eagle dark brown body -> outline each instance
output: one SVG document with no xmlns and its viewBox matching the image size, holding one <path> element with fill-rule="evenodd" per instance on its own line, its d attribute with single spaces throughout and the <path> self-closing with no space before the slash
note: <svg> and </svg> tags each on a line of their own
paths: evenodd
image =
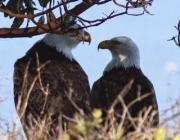
<svg viewBox="0 0 180 140">
<path fill-rule="evenodd" d="M 60 123 L 64 124 L 65 118 L 61 123 L 60 121 L 63 114 L 69 117 L 73 117 L 74 113 L 79 111 L 72 105 L 71 101 L 68 99 L 68 95 L 71 94 L 71 99 L 75 102 L 78 107 L 83 109 L 85 113 L 89 113 L 89 99 L 90 89 L 87 75 L 86 74 L 76 60 L 73 59 L 72 61 L 65 57 L 61 52 L 57 52 L 56 48 L 51 47 L 47 45 L 42 41 L 40 41 L 33 46 L 26 54 L 25 56 L 17 60 L 14 67 L 14 96 L 17 112 L 20 117 L 22 125 L 26 135 L 29 140 L 33 139 L 34 140 L 38 138 L 43 140 L 50 139 L 50 137 L 58 136 L 58 128 L 60 127 Z M 40 130 L 42 129 L 42 135 L 35 137 Z M 40 70 L 39 72 L 37 71 L 38 67 Z M 37 66 L 39 62 L 40 67 Z M 42 125 L 43 129 L 39 126 Z M 36 54 L 38 54 L 38 60 Z M 30 93 L 28 98 L 28 92 Z M 27 102 L 27 107 L 25 106 Z"/>
<path fill-rule="evenodd" d="M 151 113 L 158 110 L 157 102 L 155 93 L 154 88 L 152 84 L 148 79 L 142 72 L 141 70 L 134 67 L 125 68 L 119 67 L 120 68 L 115 68 L 109 71 L 110 72 L 105 72 L 101 78 L 100 78 L 94 83 L 91 94 L 91 107 L 94 108 L 100 108 L 105 111 L 107 111 L 111 106 L 114 101 L 120 93 L 123 100 L 127 107 L 132 101 L 138 100 L 136 99 L 140 99 L 130 107 L 129 110 L 131 117 L 136 118 L 138 117 L 139 112 L 146 108 L 146 109 L 151 106 L 152 108 Z M 118 102 L 114 109 L 114 113 L 117 120 L 121 120 L 120 119 L 117 114 L 122 115 L 124 108 L 123 110 L 122 102 Z M 151 125 L 154 126 L 158 125 L 159 121 L 159 117 L 157 113 L 154 117 L 153 122 L 151 122 Z M 125 90 L 127 91 L 122 92 L 123 88 L 124 90 L 124 87 L 129 85 L 130 86 Z M 131 127 L 127 130 L 135 130 L 133 129 L 135 128 Z M 132 84 L 133 85 L 129 84 L 131 79 L 132 81 L 133 79 Z M 142 97 L 144 96 L 145 98 Z"/>
</svg>

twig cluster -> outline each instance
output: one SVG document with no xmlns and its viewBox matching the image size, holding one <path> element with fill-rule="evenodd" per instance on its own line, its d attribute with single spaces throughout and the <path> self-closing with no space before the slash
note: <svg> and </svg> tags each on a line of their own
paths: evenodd
<svg viewBox="0 0 180 140">
<path fill-rule="evenodd" d="M 134 104 L 140 100 L 149 96 L 149 92 L 143 96 L 140 96 L 139 92 L 142 87 L 138 87 L 137 98 L 131 102 L 127 105 L 124 103 L 123 98 L 128 92 L 132 85 L 134 81 L 132 79 L 123 89 L 119 94 L 112 104 L 108 111 L 106 118 L 102 118 L 102 110 L 98 109 L 93 110 L 91 115 L 87 115 L 72 101 L 71 96 L 73 91 L 69 88 L 69 93 L 67 93 L 67 96 L 77 111 L 73 118 L 69 118 L 63 114 L 60 114 L 59 121 L 59 126 L 62 126 L 62 119 L 64 118 L 69 121 L 68 127 L 65 123 L 64 128 L 58 127 L 58 133 L 57 140 L 95 140 L 105 140 L 109 139 L 116 140 L 151 140 L 153 139 L 158 140 L 158 137 L 164 136 L 163 140 L 167 137 L 171 140 L 174 137 L 178 137 L 179 132 L 180 120 L 180 103 L 178 99 L 175 102 L 171 107 L 165 110 L 161 111 L 161 118 L 163 118 L 160 124 L 159 128 L 152 128 L 150 125 L 154 117 L 157 112 L 151 112 L 151 107 L 141 110 L 137 118 L 132 117 L 129 112 L 129 108 Z M 20 119 L 16 117 L 12 125 L 11 125 L 4 119 L 0 118 L 0 138 L 7 140 L 15 140 L 19 139 L 21 140 L 25 140 L 21 129 L 17 129 L 17 125 Z M 32 129 L 29 135 L 29 139 L 35 139 L 40 140 L 42 135 L 45 134 L 49 136 L 49 140 L 53 140 L 54 138 L 52 135 L 50 136 L 46 128 L 53 123 L 48 120 L 53 115 L 49 112 L 44 120 L 39 123 L 39 120 L 36 120 L 30 116 L 30 120 L 31 118 L 35 124 L 32 124 Z M 38 82 L 40 90 L 46 95 L 48 95 L 48 85 L 43 86 L 41 76 L 41 69 L 45 67 L 49 62 L 40 65 L 39 61 L 38 54 L 36 54 L 37 61 L 37 75 L 32 81 L 31 86 L 27 89 L 27 93 L 31 92 L 34 85 L 34 82 Z M 20 117 L 22 117 L 25 112 L 27 105 L 28 95 L 26 99 L 21 99 L 17 109 L 21 111 Z M 122 114 L 115 114 L 114 109 L 117 103 L 121 103 L 124 109 Z M 128 121 L 136 130 L 125 135 L 126 130 L 125 126 Z M 27 71 L 30 61 L 29 61 L 24 72 L 23 82 L 23 86 L 26 86 L 26 82 L 28 74 Z M 117 115 L 121 120 L 119 123 L 116 119 Z M 36 125 L 39 129 L 33 129 Z M 45 101 L 44 105 L 47 103 Z"/>
<path fill-rule="evenodd" d="M 167 133 L 166 134 L 168 138 L 171 138 L 176 135 L 180 134 L 180 102 L 179 98 L 177 99 L 176 99 L 172 105 L 168 108 L 165 109 L 161 111 L 161 115 L 160 113 L 162 119 L 160 125 L 163 126 L 164 126 L 164 129 L 165 127 Z"/>
</svg>

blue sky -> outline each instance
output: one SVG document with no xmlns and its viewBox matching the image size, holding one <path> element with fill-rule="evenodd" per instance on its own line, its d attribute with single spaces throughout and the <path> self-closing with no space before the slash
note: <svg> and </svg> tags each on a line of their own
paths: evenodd
<svg viewBox="0 0 180 140">
<path fill-rule="evenodd" d="M 90 45 L 81 43 L 73 52 L 74 56 L 84 69 L 89 77 L 90 85 L 101 76 L 105 67 L 111 58 L 110 52 L 106 50 L 97 51 L 97 46 L 99 42 L 106 39 L 110 39 L 116 36 L 128 36 L 139 46 L 141 61 L 141 68 L 144 73 L 152 82 L 155 88 L 156 93 L 159 106 L 160 109 L 167 108 L 174 99 L 180 98 L 180 57 L 180 48 L 175 45 L 173 41 L 168 42 L 167 40 L 178 34 L 176 29 L 173 26 L 177 24 L 180 19 L 180 0 L 170 0 L 166 1 L 162 0 L 155 0 L 152 6 L 148 7 L 148 11 L 154 15 L 145 14 L 141 16 L 133 16 L 123 15 L 108 21 L 97 27 L 87 28 L 92 37 L 92 41 Z M 37 40 L 41 39 L 44 35 L 29 38 L 0 39 L 0 57 L 1 55 L 0 64 L 0 99 L 7 97 L 7 98 L 0 106 L 0 116 L 7 118 L 11 121 L 15 116 L 15 111 L 13 97 L 13 66 L 16 60 L 24 55 L 26 52 Z M 105 15 L 102 13 L 108 14 L 114 10 L 123 11 L 123 9 L 114 5 L 111 1 L 109 3 L 103 6 L 94 6 L 86 11 L 81 16 L 87 19 L 92 19 L 101 18 Z M 9 27 L 12 21 L 8 19 L 5 20 L 2 13 L 0 13 L 0 18 L 1 22 L 0 27 Z M 135 10 L 130 10 L 131 13 L 141 12 L 142 9 Z"/>
</svg>

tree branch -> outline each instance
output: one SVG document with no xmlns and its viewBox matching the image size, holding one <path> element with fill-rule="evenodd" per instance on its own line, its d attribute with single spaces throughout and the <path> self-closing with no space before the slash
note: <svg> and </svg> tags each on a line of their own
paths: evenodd
<svg viewBox="0 0 180 140">
<path fill-rule="evenodd" d="M 5 13 L 13 17 L 22 18 L 29 18 L 30 19 L 34 17 L 31 15 L 27 15 L 21 14 L 17 13 L 19 14 L 14 13 L 11 11 L 7 9 L 1 8 L 0 6 L 0 12 Z"/>
<path fill-rule="evenodd" d="M 114 4 L 121 7 L 125 8 L 125 12 L 119 13 L 115 13 L 117 12 L 113 11 L 108 15 L 104 18 L 93 20 L 86 20 L 77 15 L 79 15 L 88 9 L 95 4 L 100 5 L 108 2 L 112 0 L 99 0 L 93 1 L 85 0 L 77 5 L 69 11 L 66 6 L 69 3 L 77 1 L 78 0 L 71 0 L 67 1 L 63 0 L 61 2 L 54 6 L 46 10 L 33 15 L 27 15 L 23 14 L 15 13 L 7 9 L 0 8 L 0 12 L 5 13 L 13 17 L 18 18 L 27 18 L 27 19 L 32 21 L 35 25 L 34 27 L 18 28 L 20 29 L 14 28 L 0 28 L 0 38 L 6 38 L 25 37 L 30 37 L 46 33 L 48 32 L 62 34 L 66 33 L 70 30 L 64 30 L 56 32 L 55 30 L 61 27 L 62 22 L 64 26 L 64 20 L 63 20 L 65 16 L 70 15 L 74 17 L 80 21 L 84 26 L 79 28 L 80 29 L 86 28 L 88 27 L 97 26 L 105 22 L 105 21 L 118 16 L 126 14 L 128 15 L 137 16 L 144 14 L 144 12 L 151 14 L 147 11 L 146 6 L 151 4 L 153 0 L 137 0 L 136 2 L 132 2 L 132 0 L 127 0 L 126 6 L 119 3 L 115 0 L 113 0 Z M 52 22 L 51 19 L 48 23 L 44 24 L 40 24 L 36 22 L 35 18 L 47 14 L 51 12 L 58 7 L 60 8 L 60 13 L 61 13 L 60 17 L 56 18 Z M 129 14 L 128 11 L 129 8 L 138 8 L 141 7 L 144 9 L 143 13 L 139 14 Z M 64 8 L 65 13 L 63 15 L 61 11 L 61 6 L 65 7 Z M 90 24 L 85 26 L 84 22 Z M 68 23 L 67 26 L 71 26 Z"/>
<path fill-rule="evenodd" d="M 53 21 L 46 24 L 41 25 L 33 27 L 23 28 L 18 29 L 4 28 L 0 28 L 0 38 L 7 38 L 24 37 L 30 37 L 46 33 L 46 32 L 50 32 L 59 28 L 60 26 L 60 21 L 61 17 L 57 18 L 56 22 Z M 92 6 L 95 5 L 90 3 L 84 2 L 79 3 L 81 4 L 76 5 L 73 9 L 69 10 L 69 12 L 75 14 L 73 15 L 78 15 L 82 13 Z M 10 11 L 1 8 L 0 11 L 3 12 L 7 13 L 16 17 L 23 18 L 27 18 L 31 19 L 34 18 L 34 17 L 30 15 L 26 15 L 16 14 Z M 63 14 L 63 18 L 64 17 L 68 14 L 64 13 L 66 14 Z"/>
</svg>

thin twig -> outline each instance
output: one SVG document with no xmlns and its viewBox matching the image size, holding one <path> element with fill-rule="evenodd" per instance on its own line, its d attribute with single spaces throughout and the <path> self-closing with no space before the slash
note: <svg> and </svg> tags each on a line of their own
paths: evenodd
<svg viewBox="0 0 180 140">
<path fill-rule="evenodd" d="M 83 109 L 79 108 L 76 104 L 72 99 L 72 91 L 73 93 L 72 89 L 70 89 L 68 94 L 67 92 L 66 95 L 71 103 L 79 113 L 83 116 L 84 116 L 84 112 Z"/>
<path fill-rule="evenodd" d="M 119 101 L 118 96 L 122 96 L 120 97 L 124 98 L 124 96 L 128 93 L 131 88 L 133 83 L 134 83 L 134 79 L 131 80 L 126 84 L 118 95 L 116 99 L 114 100 L 109 109 L 109 110 L 113 110 L 113 109 L 117 104 Z"/>
<path fill-rule="evenodd" d="M 77 123 L 77 120 L 74 119 L 67 116 L 63 114 L 62 113 L 62 117 L 71 122 L 76 123 Z"/>
</svg>

